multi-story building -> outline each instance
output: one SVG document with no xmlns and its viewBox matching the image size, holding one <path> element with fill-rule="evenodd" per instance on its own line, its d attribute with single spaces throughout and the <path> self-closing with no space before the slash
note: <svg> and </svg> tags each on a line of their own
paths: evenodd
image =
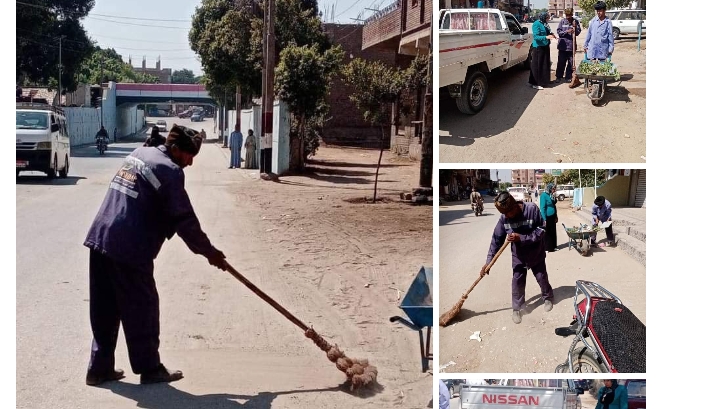
<svg viewBox="0 0 720 409">
<path fill-rule="evenodd" d="M 572 8 L 576 11 L 580 11 L 578 0 L 549 0 L 548 5 L 548 13 L 552 15 L 553 14 L 557 17 L 563 18 L 564 14 L 564 10 L 568 8 Z"/>
<path fill-rule="evenodd" d="M 146 65 L 146 60 L 144 56 L 142 62 L 142 67 L 133 67 L 133 72 L 151 75 L 157 77 L 160 83 L 167 84 L 171 83 L 172 70 L 169 68 L 161 69 L 161 60 L 159 56 L 157 60 L 155 68 L 148 68 Z M 130 56 L 128 63 L 132 66 L 132 60 Z"/>
<path fill-rule="evenodd" d="M 536 187 L 542 184 L 542 177 L 544 173 L 544 169 L 513 169 L 511 172 L 511 182 L 513 186 L 524 187 Z"/>
<path fill-rule="evenodd" d="M 372 49 L 393 50 L 397 54 L 395 66 L 402 68 L 408 67 L 416 55 L 428 55 L 431 35 L 432 7 L 432 0 L 398 0 L 367 19 L 362 31 L 362 50 Z M 417 90 L 417 93 L 410 93 L 394 104 L 392 113 L 390 147 L 394 152 L 403 154 L 407 153 L 412 157 L 419 158 L 423 127 L 432 127 L 432 123 L 426 123 L 423 115 L 425 101 L 424 96 L 428 90 Z M 410 113 L 406 115 L 402 114 L 403 110 Z M 403 106 L 409 109 L 399 109 Z"/>
</svg>

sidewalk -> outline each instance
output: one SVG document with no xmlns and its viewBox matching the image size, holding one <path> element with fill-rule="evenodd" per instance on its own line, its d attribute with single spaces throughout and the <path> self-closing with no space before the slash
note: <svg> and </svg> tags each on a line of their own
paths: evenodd
<svg viewBox="0 0 720 409">
<path fill-rule="evenodd" d="M 646 261 L 646 208 L 628 207 L 612 207 L 613 231 L 616 237 L 617 247 L 623 250 L 645 267 Z M 592 207 L 583 207 L 577 214 L 588 224 L 592 223 Z M 604 235 L 600 232 L 599 237 Z"/>
</svg>

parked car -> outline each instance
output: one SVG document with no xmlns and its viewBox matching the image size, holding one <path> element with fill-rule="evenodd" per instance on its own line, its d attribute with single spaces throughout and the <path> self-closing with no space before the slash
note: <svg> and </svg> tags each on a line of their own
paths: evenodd
<svg viewBox="0 0 720 409">
<path fill-rule="evenodd" d="M 167 132 L 167 124 L 165 120 L 158 120 L 155 125 L 156 126 L 157 126 L 159 131 L 162 132 Z"/>
<path fill-rule="evenodd" d="M 573 198 L 574 196 L 574 186 L 572 185 L 557 185 L 556 188 L 555 197 L 560 201 L 566 200 L 564 199 L 566 198 Z"/>
<path fill-rule="evenodd" d="M 483 107 L 487 99 L 489 86 L 486 74 L 496 71 L 504 71 L 518 65 L 530 69 L 530 50 L 533 37 L 527 27 L 522 27 L 512 14 L 495 9 L 472 9 L 449 9 L 440 11 L 439 44 L 439 87 L 446 89 L 455 101 L 459 112 L 471 115 L 477 114 Z"/>
<path fill-rule="evenodd" d="M 625 384 L 628 394 L 628 409 L 646 409 L 646 380 L 642 379 L 635 379 L 633 380 L 626 380 Z"/>
<path fill-rule="evenodd" d="M 588 391 L 590 388 L 590 384 L 587 380 L 583 379 L 576 379 L 578 380 L 574 380 L 576 386 L 584 391 Z"/>
<path fill-rule="evenodd" d="M 524 202 L 525 198 L 526 188 L 522 187 L 508 187 L 507 191 L 516 201 L 520 202 Z"/>
<path fill-rule="evenodd" d="M 642 32 L 646 33 L 646 10 L 609 10 L 606 14 L 607 17 L 611 19 L 613 28 L 613 36 L 614 40 L 618 40 L 621 35 L 633 34 L 638 35 L 638 25 L 640 21 L 643 21 L 642 26 Z"/>
<path fill-rule="evenodd" d="M 461 389 L 461 385 L 466 382 L 464 381 L 466 380 L 458 379 L 444 379 L 443 381 L 448 389 L 451 399 L 457 393 L 459 394 Z"/>
<path fill-rule="evenodd" d="M 204 120 L 204 119 L 201 113 L 193 113 L 191 117 L 190 116 L 191 122 L 199 122 Z"/>
</svg>

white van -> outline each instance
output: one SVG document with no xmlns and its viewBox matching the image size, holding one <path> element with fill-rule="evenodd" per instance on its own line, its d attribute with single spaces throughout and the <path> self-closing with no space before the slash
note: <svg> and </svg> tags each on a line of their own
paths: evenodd
<svg viewBox="0 0 720 409">
<path fill-rule="evenodd" d="M 67 129 L 65 116 L 62 109 L 45 104 L 29 103 L 17 103 L 16 110 L 16 177 L 18 177 L 21 171 L 38 171 L 46 173 L 49 178 L 61 177 L 66 178 L 69 172 L 70 140 Z"/>
</svg>

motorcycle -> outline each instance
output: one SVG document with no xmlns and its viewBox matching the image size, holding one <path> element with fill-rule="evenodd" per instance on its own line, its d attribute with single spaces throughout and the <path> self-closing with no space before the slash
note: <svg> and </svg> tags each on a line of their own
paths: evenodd
<svg viewBox="0 0 720 409">
<path fill-rule="evenodd" d="M 557 366 L 555 373 L 575 373 L 579 372 L 594 373 L 646 373 L 646 327 L 619 298 L 598 284 L 589 281 L 577 280 L 574 301 L 575 314 L 570 326 L 555 329 L 556 335 L 566 337 L 574 334 L 574 338 L 569 349 L 567 361 Z M 583 344 L 576 348 L 579 343 Z"/>
<path fill-rule="evenodd" d="M 100 154 L 100 155 L 104 155 L 104 152 L 107 150 L 108 146 L 108 142 L 107 138 L 101 137 L 97 137 L 96 140 L 96 147 Z"/>
<path fill-rule="evenodd" d="M 474 212 L 476 217 L 479 216 L 481 216 L 483 211 L 483 205 L 481 204 L 472 203 L 471 206 L 471 207 Z"/>
</svg>

